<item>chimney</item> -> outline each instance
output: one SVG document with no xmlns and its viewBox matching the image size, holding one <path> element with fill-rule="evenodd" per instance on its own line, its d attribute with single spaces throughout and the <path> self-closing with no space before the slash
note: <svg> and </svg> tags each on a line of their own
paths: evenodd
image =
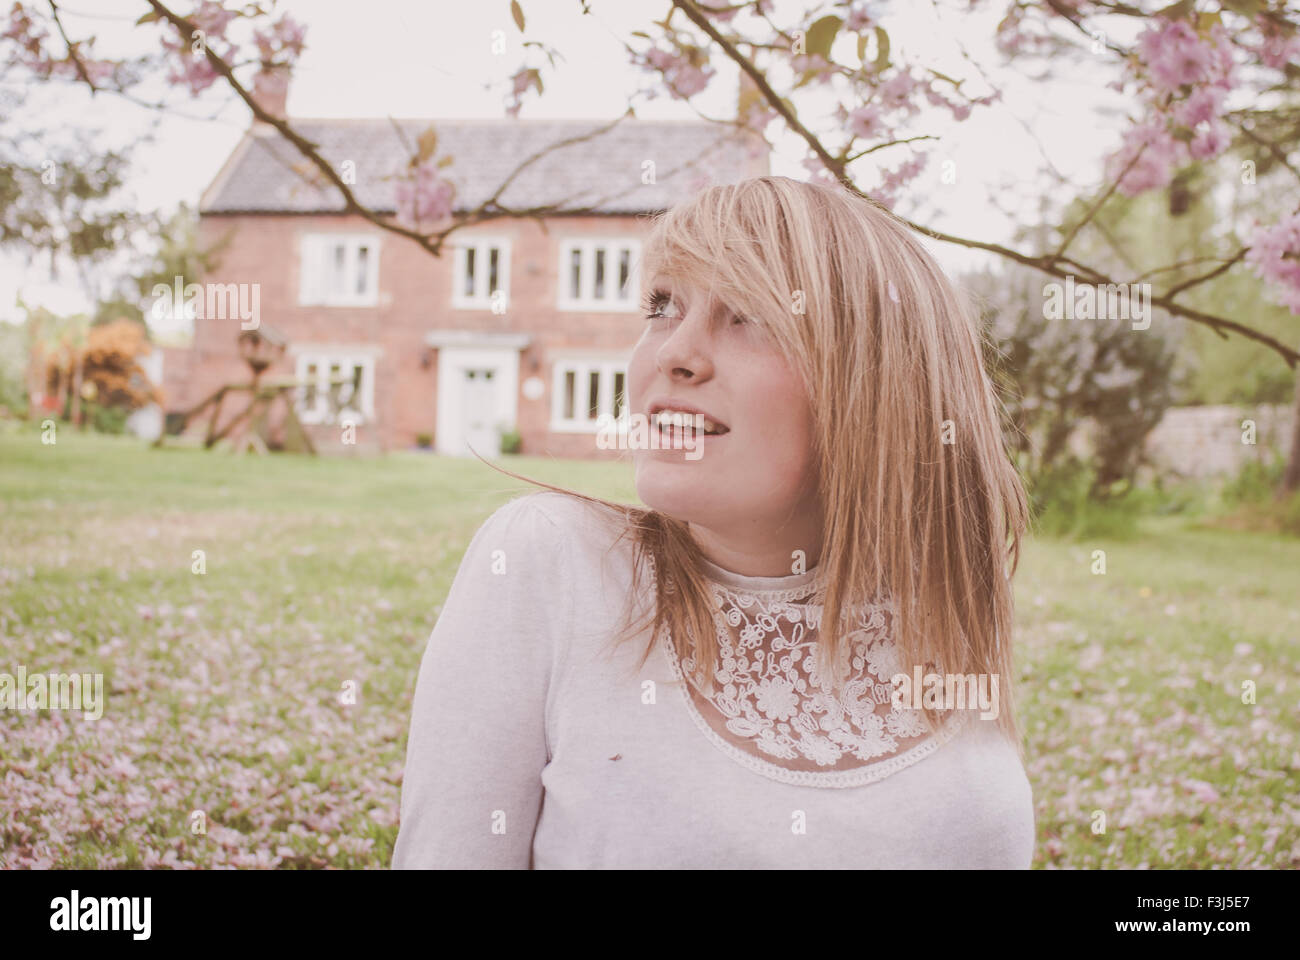
<svg viewBox="0 0 1300 960">
<path fill-rule="evenodd" d="M 286 106 L 290 75 L 288 66 L 279 65 L 264 65 L 254 77 L 252 95 L 254 99 L 263 110 L 275 117 L 282 120 L 287 118 Z M 269 127 L 254 116 L 254 127 Z"/>
</svg>

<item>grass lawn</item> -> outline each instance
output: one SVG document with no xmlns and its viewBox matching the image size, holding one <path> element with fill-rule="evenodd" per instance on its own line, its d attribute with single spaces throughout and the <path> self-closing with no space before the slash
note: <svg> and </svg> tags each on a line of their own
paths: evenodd
<svg viewBox="0 0 1300 960">
<path fill-rule="evenodd" d="M 42 445 L 35 429 L 0 435 L 0 672 L 104 672 L 107 707 L 97 722 L 72 711 L 0 711 L 0 867 L 269 866 L 387 867 L 395 837 L 410 702 L 420 656 L 468 540 L 486 515 L 525 488 L 479 463 L 405 452 L 377 459 L 239 458 L 187 449 L 152 450 L 131 439 L 80 435 L 61 426 L 57 445 Z M 1039 827 L 1035 867 L 1300 867 L 1300 540 L 1208 528 L 1168 517 L 1143 521 L 1142 537 L 1128 541 L 1030 541 L 1017 574 L 1020 712 Z M 635 500 L 628 466 L 506 457 L 508 469 L 617 499 Z M 1105 550 L 1106 574 L 1094 574 L 1094 550 Z M 346 684 L 356 688 L 356 704 L 340 702 Z M 1255 704 L 1242 703 L 1246 681 L 1254 684 Z"/>
</svg>

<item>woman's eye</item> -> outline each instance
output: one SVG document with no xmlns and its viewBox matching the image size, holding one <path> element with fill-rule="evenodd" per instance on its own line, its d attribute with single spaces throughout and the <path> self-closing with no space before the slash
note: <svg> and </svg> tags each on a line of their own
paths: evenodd
<svg viewBox="0 0 1300 960">
<path fill-rule="evenodd" d="M 671 296 L 663 292 L 657 291 L 646 297 L 644 306 L 647 319 L 660 319 L 678 316 L 680 312 L 676 302 Z"/>
</svg>

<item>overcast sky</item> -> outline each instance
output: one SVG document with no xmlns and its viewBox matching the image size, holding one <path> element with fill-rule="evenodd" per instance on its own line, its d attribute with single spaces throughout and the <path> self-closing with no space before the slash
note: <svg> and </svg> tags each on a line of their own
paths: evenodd
<svg viewBox="0 0 1300 960">
<path fill-rule="evenodd" d="M 993 4 L 979 16 L 952 13 L 965 7 L 962 1 L 873 4 L 890 32 L 895 57 L 912 55 L 947 74 L 966 77 L 975 94 L 989 89 L 964 56 L 962 47 L 1003 91 L 1004 104 L 978 110 L 963 124 L 937 118 L 914 132 L 941 135 L 928 167 L 898 210 L 951 233 L 1006 243 L 1014 223 L 990 199 L 1022 219 L 1037 208 L 1036 174 L 1046 158 L 1083 189 L 1100 181 L 1102 156 L 1116 145 L 1115 121 L 1099 124 L 1097 109 L 1123 110 L 1125 101 L 1104 86 L 1116 76 L 1113 62 L 1099 56 L 1065 72 L 1048 86 L 1025 79 L 1020 68 L 1003 69 L 990 41 L 1003 5 Z M 506 0 L 364 0 L 282 0 L 279 6 L 307 25 L 307 47 L 296 69 L 287 104 L 290 117 L 501 117 L 509 76 L 524 59 Z M 105 145 L 137 142 L 128 195 L 142 209 L 172 210 L 182 201 L 195 204 L 250 122 L 250 112 L 218 83 L 197 100 L 176 99 L 179 110 L 163 115 L 105 93 L 93 98 L 80 87 L 64 84 L 35 91 L 19 124 L 39 115 L 40 123 L 90 128 Z M 665 0 L 588 0 L 591 14 L 583 16 L 579 0 L 522 0 L 530 38 L 556 46 L 566 58 L 556 72 L 545 72 L 546 95 L 526 101 L 521 116 L 605 120 L 622 114 L 633 91 L 646 85 L 649 76 L 631 65 L 622 42 L 664 14 Z M 59 4 L 74 37 L 93 32 L 101 56 L 139 54 L 157 45 L 157 29 L 132 25 L 147 6 L 140 0 L 73 0 Z M 84 292 L 71 273 L 51 281 L 46 265 L 29 266 L 9 255 L 0 261 L 0 317 L 19 322 L 16 296 L 63 313 L 88 308 Z M 735 110 L 736 72 L 717 54 L 718 77 L 691 104 L 707 116 L 731 116 Z M 785 135 L 772 161 L 773 172 L 805 179 L 801 144 Z M 665 98 L 638 101 L 638 115 L 647 118 L 693 118 L 693 107 Z M 935 244 L 931 247 L 950 271 L 972 266 L 979 258 L 948 244 Z M 777 22 L 796 23 L 801 5 L 777 1 Z M 956 162 L 956 184 L 939 180 L 945 158 Z M 504 54 L 492 53 L 493 32 L 500 30 L 507 41 Z M 895 151 L 886 162 L 892 166 L 906 157 Z M 802 109 L 816 125 L 816 106 Z M 151 129 L 153 141 L 137 143 Z"/>
</svg>

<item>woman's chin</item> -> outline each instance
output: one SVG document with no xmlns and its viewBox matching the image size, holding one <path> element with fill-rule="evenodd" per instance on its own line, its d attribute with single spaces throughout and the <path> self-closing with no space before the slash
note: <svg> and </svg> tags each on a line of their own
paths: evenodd
<svg viewBox="0 0 1300 960">
<path fill-rule="evenodd" d="M 698 522 L 722 505 L 718 501 L 719 494 L 725 492 L 715 480 L 706 479 L 698 467 L 698 463 L 680 463 L 666 462 L 653 457 L 637 459 L 636 466 L 635 484 L 638 496 L 644 504 L 654 510 L 680 520 Z"/>
</svg>

